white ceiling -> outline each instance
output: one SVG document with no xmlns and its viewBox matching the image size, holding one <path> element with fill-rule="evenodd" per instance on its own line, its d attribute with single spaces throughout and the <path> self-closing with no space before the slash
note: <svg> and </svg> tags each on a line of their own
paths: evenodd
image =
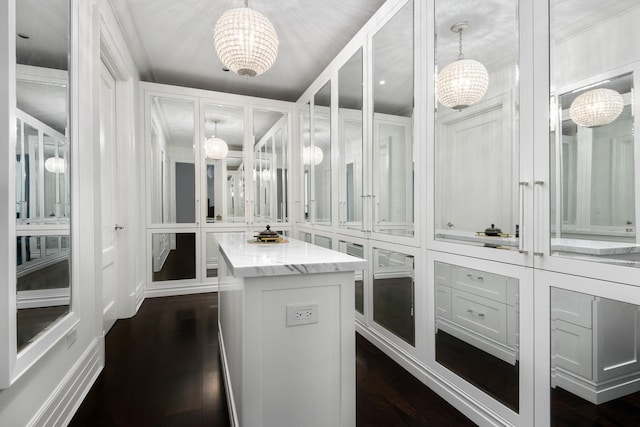
<svg viewBox="0 0 640 427">
<path fill-rule="evenodd" d="M 295 101 L 384 2 L 384 0 L 249 0 L 249 7 L 262 13 L 270 19 L 276 29 L 279 39 L 279 50 L 275 65 L 263 75 L 247 79 L 222 70 L 223 66 L 218 58 L 213 45 L 213 30 L 216 22 L 224 11 L 245 5 L 242 0 L 110 0 L 143 80 L 175 85 L 291 101 Z"/>
</svg>

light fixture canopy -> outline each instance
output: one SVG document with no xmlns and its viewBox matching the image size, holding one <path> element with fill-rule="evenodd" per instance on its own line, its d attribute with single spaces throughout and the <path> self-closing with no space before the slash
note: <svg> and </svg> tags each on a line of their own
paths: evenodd
<svg viewBox="0 0 640 427">
<path fill-rule="evenodd" d="M 577 97 L 572 103 L 570 107 L 570 117 L 577 125 L 589 128 L 605 125 L 615 121 L 623 111 L 624 103 L 622 96 L 615 90 L 604 88 L 597 88 L 583 93 Z"/>
<path fill-rule="evenodd" d="M 241 76 L 252 77 L 260 75 L 267 71 L 273 64 L 277 56 L 279 42 L 275 28 L 266 16 L 248 7 L 248 2 L 245 0 L 245 7 L 231 9 L 223 13 L 215 25 L 214 34 L 214 43 L 217 54 L 226 68 Z"/>
<path fill-rule="evenodd" d="M 64 173 L 66 169 L 64 159 L 59 157 L 51 157 L 45 160 L 44 166 L 47 171 L 51 173 Z"/>
<path fill-rule="evenodd" d="M 302 153 L 303 161 L 303 165 L 309 165 L 313 163 L 313 165 L 319 165 L 323 160 L 323 152 L 321 148 L 315 145 L 312 153 L 310 146 L 305 146 L 303 150 L 303 155 Z"/>
<path fill-rule="evenodd" d="M 484 65 L 477 61 L 464 58 L 462 51 L 462 32 L 469 28 L 469 21 L 462 21 L 455 24 L 450 28 L 452 32 L 459 34 L 459 52 L 458 59 L 444 67 L 438 74 L 436 81 L 436 97 L 445 107 L 459 110 L 478 103 L 485 94 L 487 90 L 489 82 L 489 78 L 488 73 Z"/>
<path fill-rule="evenodd" d="M 204 147 L 205 151 L 206 157 L 215 160 L 220 160 L 226 158 L 228 154 L 228 146 L 226 142 L 221 138 L 217 137 L 217 127 L 218 121 L 214 121 L 215 126 L 214 135 L 206 140 Z"/>
</svg>

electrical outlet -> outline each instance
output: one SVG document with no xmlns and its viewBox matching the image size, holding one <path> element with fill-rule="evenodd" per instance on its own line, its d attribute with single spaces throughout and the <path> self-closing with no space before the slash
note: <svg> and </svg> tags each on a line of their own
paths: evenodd
<svg viewBox="0 0 640 427">
<path fill-rule="evenodd" d="M 318 304 L 314 302 L 312 303 L 304 303 L 288 304 L 286 307 L 286 327 L 317 323 L 318 321 Z"/>
</svg>

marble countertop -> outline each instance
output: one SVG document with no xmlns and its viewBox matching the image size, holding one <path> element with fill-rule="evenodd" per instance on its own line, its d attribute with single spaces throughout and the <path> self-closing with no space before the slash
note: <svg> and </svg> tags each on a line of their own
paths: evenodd
<svg viewBox="0 0 640 427">
<path fill-rule="evenodd" d="M 640 252 L 640 245 L 631 243 L 609 241 L 595 240 L 572 239 L 564 238 L 551 238 L 551 247 L 552 251 L 567 252 L 600 256 L 607 255 L 617 255 L 635 253 Z"/>
<path fill-rule="evenodd" d="M 216 237 L 221 255 L 229 267 L 231 274 L 236 277 L 250 277 L 321 273 L 362 270 L 366 268 L 366 260 L 290 238 L 287 243 L 276 243 L 272 244 L 258 243 L 249 243 L 249 240 L 254 240 L 255 233 L 241 233 L 217 233 Z"/>
</svg>

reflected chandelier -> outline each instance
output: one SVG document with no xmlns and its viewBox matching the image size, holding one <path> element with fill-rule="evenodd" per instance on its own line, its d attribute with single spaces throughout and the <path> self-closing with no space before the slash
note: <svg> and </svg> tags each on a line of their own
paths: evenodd
<svg viewBox="0 0 640 427">
<path fill-rule="evenodd" d="M 214 31 L 214 43 L 217 54 L 226 68 L 241 76 L 253 77 L 265 73 L 273 64 L 277 56 L 279 43 L 276 31 L 269 19 L 260 13 L 248 7 L 248 0 L 245 0 L 245 7 L 231 9 L 225 12 L 216 23 Z"/>
<path fill-rule="evenodd" d="M 446 107 L 459 110 L 475 104 L 483 97 L 487 90 L 489 82 L 489 78 L 488 73 L 484 65 L 477 61 L 473 60 L 465 59 L 462 50 L 462 32 L 469 28 L 469 22 L 464 21 L 451 25 L 451 31 L 459 34 L 459 52 L 458 59 L 444 67 L 438 74 L 436 82 L 436 94 L 438 101 Z"/>
<path fill-rule="evenodd" d="M 624 102 L 622 96 L 615 90 L 604 88 L 598 88 L 586 92 L 578 96 L 572 103 L 570 107 L 570 118 L 578 125 L 589 128 L 605 125 L 610 123 L 617 119 L 622 112 L 624 107 Z"/>
<path fill-rule="evenodd" d="M 65 167 L 65 162 L 63 158 L 55 157 L 51 157 L 46 159 L 44 166 L 47 171 L 51 173 L 64 173 L 66 168 Z"/>
<path fill-rule="evenodd" d="M 217 125 L 220 121 L 214 121 L 215 126 L 214 135 L 206 140 L 204 148 L 205 148 L 205 153 L 207 158 L 215 160 L 220 160 L 226 158 L 228 153 L 228 146 L 226 142 L 222 139 L 217 136 Z"/>
<path fill-rule="evenodd" d="M 323 152 L 321 148 L 317 146 L 314 146 L 313 154 L 310 146 L 304 147 L 302 156 L 304 165 L 319 165 L 323 160 Z"/>
</svg>

